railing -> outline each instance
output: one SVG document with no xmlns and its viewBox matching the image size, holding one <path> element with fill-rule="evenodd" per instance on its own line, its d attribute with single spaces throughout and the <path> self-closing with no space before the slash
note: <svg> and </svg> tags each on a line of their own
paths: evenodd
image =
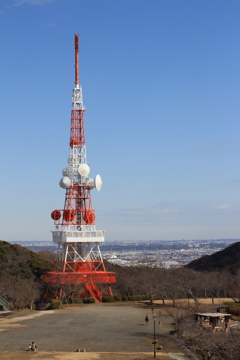
<svg viewBox="0 0 240 360">
<path fill-rule="evenodd" d="M 52 232 L 55 237 L 75 237 L 80 238 L 97 237 L 103 237 L 105 232 L 106 231 L 82 231 L 84 232 L 78 231 L 52 231 Z"/>
<path fill-rule="evenodd" d="M 9 310 L 9 304 L 4 298 L 0 296 L 0 304 L 7 310 Z"/>
</svg>

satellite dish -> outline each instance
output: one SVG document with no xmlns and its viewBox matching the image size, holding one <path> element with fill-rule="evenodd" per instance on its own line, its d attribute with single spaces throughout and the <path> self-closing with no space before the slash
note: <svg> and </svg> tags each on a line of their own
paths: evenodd
<svg viewBox="0 0 240 360">
<path fill-rule="evenodd" d="M 84 182 L 86 186 L 87 185 L 90 189 L 93 189 L 95 186 L 95 180 L 91 178 L 86 177 Z"/>
<path fill-rule="evenodd" d="M 96 191 L 100 191 L 102 186 L 102 180 L 100 175 L 97 175 L 95 179 L 95 188 L 98 190 Z"/>
<path fill-rule="evenodd" d="M 80 164 L 78 168 L 78 171 L 81 176 L 86 176 L 88 175 L 90 171 L 90 167 L 86 164 Z"/>
<path fill-rule="evenodd" d="M 68 177 L 67 176 L 63 176 L 60 181 L 59 184 L 61 188 L 66 189 L 70 187 L 71 185 L 71 179 Z"/>
<path fill-rule="evenodd" d="M 62 174 L 63 176 L 72 177 L 73 170 L 71 168 L 67 167 L 66 167 L 62 170 Z"/>
</svg>

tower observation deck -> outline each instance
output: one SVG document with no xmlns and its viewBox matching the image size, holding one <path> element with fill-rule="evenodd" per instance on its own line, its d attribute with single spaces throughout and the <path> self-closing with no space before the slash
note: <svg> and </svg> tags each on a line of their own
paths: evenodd
<svg viewBox="0 0 240 360">
<path fill-rule="evenodd" d="M 84 126 L 84 116 L 85 108 L 83 105 L 82 88 L 79 84 L 79 36 L 75 34 L 75 84 L 72 94 L 72 104 L 69 148 L 68 165 L 62 171 L 62 177 L 59 183 L 60 187 L 66 190 L 65 196 L 64 209 L 57 209 L 52 212 L 51 216 L 54 221 L 55 228 L 52 232 L 53 242 L 58 244 L 58 250 L 52 271 L 45 273 L 43 278 L 48 284 L 48 290 L 45 299 L 49 297 L 61 298 L 62 296 L 82 298 L 88 296 L 95 298 L 95 301 L 100 302 L 103 295 L 112 295 L 110 284 L 117 282 L 114 273 L 106 271 L 103 259 L 98 245 L 104 241 L 105 230 L 96 230 L 95 219 L 95 212 L 92 208 L 91 194 L 90 193 L 94 188 L 100 191 L 102 186 L 102 181 L 99 174 L 94 178 L 89 178 L 90 168 L 87 163 L 86 150 L 86 144 Z"/>
</svg>

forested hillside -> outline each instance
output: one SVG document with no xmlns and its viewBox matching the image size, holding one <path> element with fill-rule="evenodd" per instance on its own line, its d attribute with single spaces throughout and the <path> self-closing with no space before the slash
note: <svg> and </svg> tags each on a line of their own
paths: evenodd
<svg viewBox="0 0 240 360">
<path fill-rule="evenodd" d="M 35 253 L 17 244 L 11 244 L 5 241 L 0 241 L 0 296 L 3 296 L 8 301 L 12 307 L 21 307 L 31 304 L 38 299 L 40 299 L 44 290 L 43 285 L 41 281 L 41 277 L 44 271 L 48 271 L 52 269 L 52 263 L 37 253 Z"/>
<path fill-rule="evenodd" d="M 240 267 L 240 242 L 236 242 L 228 247 L 211 255 L 207 255 L 193 261 L 189 263 L 186 267 L 197 271 L 208 271 L 227 270 L 233 274 L 235 274 L 239 271 Z"/>
</svg>

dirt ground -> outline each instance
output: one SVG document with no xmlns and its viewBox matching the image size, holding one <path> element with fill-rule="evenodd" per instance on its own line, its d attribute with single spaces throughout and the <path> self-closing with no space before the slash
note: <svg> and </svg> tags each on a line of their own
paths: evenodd
<svg viewBox="0 0 240 360">
<path fill-rule="evenodd" d="M 209 305 L 220 306 L 226 302 L 233 302 L 233 299 L 231 298 L 215 298 L 212 300 L 211 298 L 199 298 L 198 301 L 199 305 Z M 176 300 L 177 303 L 194 304 L 194 300 L 192 299 L 187 300 L 183 299 L 179 299 L 181 300 Z M 168 305 L 172 305 L 172 301 L 170 300 L 165 300 L 165 304 Z M 162 303 L 162 301 L 161 300 L 157 300 L 153 303 L 161 305 Z M 212 302 L 213 301 L 213 304 Z"/>
<path fill-rule="evenodd" d="M 45 352 L 27 353 L 19 352 L 1 352 L 1 360 L 61 360 L 150 360 L 154 358 L 152 353 L 92 353 L 77 353 L 57 352 L 53 352 L 49 353 Z M 162 360 L 170 360 L 173 359 L 164 354 L 157 354 L 157 359 Z"/>
<path fill-rule="evenodd" d="M 163 351 L 156 351 L 158 360 L 184 360 L 189 358 L 184 352 L 172 339 L 169 333 L 174 330 L 174 325 L 165 307 L 155 303 L 154 310 L 146 304 L 116 303 L 108 304 L 88 304 L 68 307 L 60 310 L 40 311 L 26 311 L 11 313 L 4 317 L 0 317 L 0 360 L 26 360 L 30 359 L 43 360 L 53 359 L 60 360 L 136 360 L 146 360 L 153 359 L 153 340 L 154 324 L 152 310 L 156 316 L 155 327 L 156 339 L 159 345 L 163 346 Z M 36 341 L 38 347 L 36 352 L 26 352 L 29 342 Z M 144 321 L 147 314 L 151 322 L 147 326 Z M 77 352 L 77 349 L 84 350 L 86 352 Z M 220 305 L 219 299 L 216 305 Z"/>
</svg>

